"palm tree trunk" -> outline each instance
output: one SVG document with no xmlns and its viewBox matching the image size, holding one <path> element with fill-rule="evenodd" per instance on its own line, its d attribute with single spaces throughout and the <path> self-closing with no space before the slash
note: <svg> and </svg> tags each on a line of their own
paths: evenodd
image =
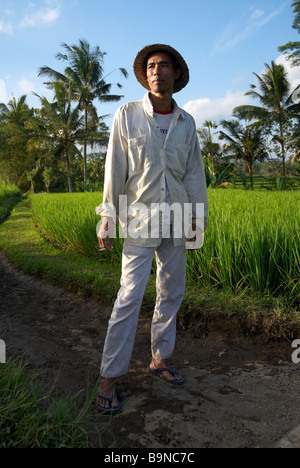
<svg viewBox="0 0 300 468">
<path fill-rule="evenodd" d="M 87 180 L 87 143 L 88 142 L 84 141 L 84 178 L 83 182 L 84 188 L 86 188 Z M 87 117 L 88 119 L 87 112 L 87 106 L 85 106 L 85 113 L 84 128 L 85 132 L 87 129 Z"/>
<path fill-rule="evenodd" d="M 66 157 L 67 167 L 68 180 L 69 192 L 71 193 L 73 192 L 72 181 L 71 175 L 70 162 L 69 157 L 67 151 L 65 154 Z"/>
<path fill-rule="evenodd" d="M 281 121 L 281 119 L 279 123 L 280 129 L 281 147 L 282 166 L 282 174 L 284 182 L 284 187 L 285 185 L 286 172 L 285 155 L 285 148 L 283 132 L 283 125 Z"/>
<path fill-rule="evenodd" d="M 34 193 L 34 187 L 33 176 L 31 175 L 30 177 L 31 189 L 30 188 L 31 193 Z"/>
<path fill-rule="evenodd" d="M 252 191 L 253 189 L 253 175 L 252 162 L 250 162 L 248 161 L 247 163 L 249 175 L 250 177 L 250 187 Z"/>
<path fill-rule="evenodd" d="M 286 169 L 285 156 L 285 152 L 284 141 L 283 143 L 282 141 L 281 146 L 282 152 L 281 150 L 282 156 L 282 172 L 283 178 L 285 181 L 286 173 Z"/>
</svg>

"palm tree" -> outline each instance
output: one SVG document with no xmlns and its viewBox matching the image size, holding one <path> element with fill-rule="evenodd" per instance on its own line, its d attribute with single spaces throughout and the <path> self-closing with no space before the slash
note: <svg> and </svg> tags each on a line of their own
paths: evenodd
<svg viewBox="0 0 300 468">
<path fill-rule="evenodd" d="M 17 99 L 14 97 L 6 104 L 0 102 L 0 169 L 3 174 L 6 174 L 6 178 L 13 183 L 17 184 L 22 175 L 34 162 L 37 156 L 36 152 L 30 150 L 28 143 L 32 135 L 32 127 L 34 119 L 34 110 L 29 108 L 26 102 L 26 94 Z"/>
<path fill-rule="evenodd" d="M 205 121 L 203 127 L 196 129 L 199 137 L 201 147 L 202 155 L 210 159 L 215 166 L 215 164 L 217 159 L 221 158 L 221 149 L 220 144 L 216 141 L 217 130 L 218 126 L 215 122 L 211 121 Z"/>
<path fill-rule="evenodd" d="M 214 188 L 226 186 L 229 182 L 228 181 L 233 174 L 233 166 L 223 153 L 223 149 L 218 139 L 219 130 L 218 129 L 219 125 L 212 121 L 205 121 L 203 126 L 197 129 L 203 160 L 207 185 Z"/>
<path fill-rule="evenodd" d="M 300 43 L 299 41 L 297 42 L 290 42 L 286 44 L 283 46 L 279 47 L 279 51 L 282 52 L 286 52 L 284 53 L 291 52 L 288 56 L 288 58 L 291 62 L 293 66 L 299 66 L 300 64 Z M 294 19 L 293 25 L 292 27 L 300 33 L 300 0 L 294 0 L 293 4 L 292 2 L 292 7 L 294 7 L 295 18 Z"/>
<path fill-rule="evenodd" d="M 18 100 L 14 97 L 9 101 L 7 105 L 3 103 L 0 103 L 0 118 L 1 120 L 11 124 L 20 125 L 24 127 L 25 123 L 32 114 L 26 102 L 27 95 L 22 95 Z"/>
<path fill-rule="evenodd" d="M 244 128 L 239 120 L 232 120 L 228 121 L 224 120 L 220 123 L 226 131 L 219 131 L 220 139 L 226 141 L 225 154 L 226 152 L 237 159 L 242 160 L 245 162 L 247 170 L 250 176 L 250 186 L 253 190 L 253 163 L 256 161 L 261 161 L 269 156 L 268 155 L 263 138 L 263 128 L 257 124 L 247 125 Z"/>
<path fill-rule="evenodd" d="M 266 64 L 266 72 L 260 76 L 254 73 L 258 81 L 259 93 L 256 85 L 251 85 L 251 89 L 244 95 L 248 95 L 258 100 L 261 106 L 244 105 L 236 107 L 233 112 L 234 116 L 243 119 L 250 120 L 257 119 L 261 123 L 270 131 L 274 128 L 276 133 L 273 136 L 273 141 L 279 143 L 282 162 L 282 172 L 284 179 L 286 172 L 285 168 L 286 152 L 286 142 L 287 138 L 286 129 L 290 126 L 291 118 L 296 116 L 299 111 L 299 104 L 293 102 L 293 95 L 294 91 L 291 93 L 290 85 L 287 77 L 287 73 L 283 65 L 277 65 L 273 60 L 270 66 Z"/>
<path fill-rule="evenodd" d="M 50 102 L 44 97 L 36 96 L 40 98 L 42 106 L 40 114 L 42 129 L 39 133 L 36 133 L 36 138 L 46 142 L 50 143 L 52 152 L 57 156 L 65 160 L 67 169 L 69 192 L 73 192 L 73 187 L 71 173 L 71 157 L 77 155 L 81 155 L 80 151 L 76 145 L 82 143 L 87 140 L 87 134 L 84 130 L 83 116 L 81 115 L 79 103 L 75 108 L 72 108 L 72 103 L 69 88 L 63 81 L 53 83 L 54 92 L 55 92 L 54 102 Z"/>
<path fill-rule="evenodd" d="M 69 62 L 69 65 L 62 74 L 46 66 L 39 69 L 39 76 L 47 76 L 56 81 L 62 81 L 70 86 L 72 93 L 72 97 L 78 101 L 80 108 L 84 113 L 84 129 L 87 130 L 88 126 L 88 117 L 90 116 L 92 120 L 98 122 L 98 117 L 97 112 L 93 103 L 95 99 L 101 102 L 118 102 L 123 96 L 110 94 L 112 85 L 111 83 L 106 83 L 106 79 L 108 75 L 104 77 L 104 71 L 103 64 L 106 53 L 101 51 L 98 45 L 93 50 L 86 40 L 80 40 L 78 46 L 74 45 L 70 46 L 65 43 L 61 46 L 66 50 L 65 54 L 59 53 L 56 57 L 60 60 Z M 86 186 L 87 176 L 87 142 L 84 142 L 84 186 Z M 122 75 L 127 79 L 128 73 L 124 68 L 118 68 Z M 122 88 L 121 84 L 117 83 L 118 88 Z M 46 83 L 52 87 L 52 83 Z"/>
</svg>

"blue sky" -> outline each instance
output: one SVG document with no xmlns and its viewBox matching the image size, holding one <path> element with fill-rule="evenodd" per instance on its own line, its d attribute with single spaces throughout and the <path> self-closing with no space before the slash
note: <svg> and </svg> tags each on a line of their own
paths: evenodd
<svg viewBox="0 0 300 468">
<path fill-rule="evenodd" d="M 133 0 L 0 0 L 0 102 L 7 102 L 13 95 L 17 98 L 24 94 L 28 94 L 28 103 L 33 106 L 39 106 L 37 98 L 32 95 L 32 91 L 50 98 L 50 92 L 43 86 L 43 78 L 38 77 L 38 69 L 45 64 L 62 72 L 65 64 L 55 58 L 56 53 L 63 51 L 61 43 L 77 44 L 79 39 L 85 39 L 93 46 L 99 45 L 102 51 L 106 52 L 104 67 L 107 74 L 111 72 L 108 81 L 114 83 L 121 81 L 124 87 L 120 92 L 125 95 L 119 103 L 97 105 L 100 115 L 110 114 L 106 121 L 109 126 L 117 107 L 126 102 L 142 98 L 145 91 L 136 80 L 131 67 L 136 54 L 143 46 L 153 43 L 167 43 L 176 48 L 184 57 L 190 69 L 191 80 L 187 87 L 175 96 L 177 103 L 191 113 L 199 126 L 207 119 L 217 120 L 230 117 L 233 107 L 250 101 L 244 95 L 251 83 L 255 83 L 254 71 L 259 74 L 264 71 L 264 64 L 274 60 L 285 64 L 285 60 L 278 51 L 278 46 L 292 40 L 299 40 L 298 33 L 291 28 L 294 17 L 291 6 L 292 0 L 184 0 L 153 0 L 149 1 Z M 291 81 L 296 87 L 300 82 L 300 67 L 292 68 L 286 63 Z M 121 77 L 118 71 L 112 71 L 123 66 L 130 73 L 127 80 Z M 120 93 L 117 87 L 113 87 L 112 93 Z"/>
</svg>

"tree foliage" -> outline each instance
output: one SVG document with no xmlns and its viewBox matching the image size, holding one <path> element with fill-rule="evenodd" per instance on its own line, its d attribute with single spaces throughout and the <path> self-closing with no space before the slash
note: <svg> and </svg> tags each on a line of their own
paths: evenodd
<svg viewBox="0 0 300 468">
<path fill-rule="evenodd" d="M 279 47 L 279 52 L 289 53 L 288 57 L 291 62 L 293 66 L 299 66 L 300 64 L 300 41 L 291 41 L 289 42 L 283 46 Z M 293 23 L 292 27 L 300 33 L 300 0 L 295 0 L 292 4 L 293 10 L 295 14 L 294 22 Z"/>
<path fill-rule="evenodd" d="M 91 126 L 99 125 L 99 118 L 94 103 L 95 99 L 101 102 L 115 102 L 120 100 L 124 96 L 111 94 L 112 84 L 106 82 L 106 76 L 104 76 L 104 57 L 106 53 L 101 51 L 99 45 L 92 49 L 89 43 L 85 40 L 80 40 L 78 45 L 74 45 L 70 46 L 65 43 L 61 45 L 65 49 L 65 53 L 59 53 L 56 57 L 60 60 L 67 61 L 69 65 L 65 69 L 63 74 L 52 69 L 46 66 L 40 68 L 39 76 L 46 76 L 54 80 L 46 83 L 48 87 L 53 88 L 53 82 L 62 81 L 69 88 L 72 98 L 79 103 L 79 107 L 84 113 L 84 129 L 88 130 L 89 118 Z M 84 141 L 83 146 L 84 170 L 84 178 L 83 185 L 86 186 L 87 180 L 87 141 Z M 124 68 L 118 68 L 122 75 L 127 79 L 128 73 Z M 121 83 L 117 83 L 117 88 L 122 88 Z"/>
<path fill-rule="evenodd" d="M 106 81 L 107 77 L 104 73 L 104 57 L 106 53 L 101 51 L 99 46 L 92 48 L 86 40 L 80 40 L 78 45 L 62 44 L 65 54 L 59 53 L 57 59 L 69 62 L 63 73 L 45 66 L 39 69 L 39 75 L 50 78 L 45 84 L 53 93 L 53 102 L 38 95 L 42 106 L 37 109 L 29 109 L 25 95 L 18 100 L 14 98 L 7 104 L 0 104 L 0 175 L 8 182 L 18 184 L 24 189 L 34 190 L 36 183 L 39 191 L 42 187 L 48 191 L 53 184 L 57 189 L 73 191 L 75 185 L 84 189 L 89 183 L 88 169 L 93 176 L 102 172 L 102 161 L 100 171 L 98 154 L 102 154 L 108 142 L 108 128 L 104 122 L 105 116 L 99 116 L 93 101 L 105 102 L 118 101 L 122 96 L 111 93 L 113 84 Z M 122 77 L 128 76 L 124 68 L 119 68 Z M 91 156 L 86 155 L 88 145 L 91 149 Z M 122 87 L 121 83 L 115 83 L 118 88 Z"/>
<path fill-rule="evenodd" d="M 225 131 L 220 131 L 220 139 L 225 141 L 226 145 L 224 149 L 224 153 L 229 155 L 234 159 L 243 161 L 250 176 L 250 186 L 253 190 L 253 165 L 255 162 L 262 161 L 268 157 L 268 153 L 266 149 L 264 136 L 263 135 L 263 127 L 259 124 L 243 126 L 241 122 L 237 120 L 229 120 L 231 121 L 222 120 L 221 124 Z"/>
<path fill-rule="evenodd" d="M 286 158 L 291 131 L 292 119 L 299 115 L 299 103 L 293 102 L 293 94 L 295 90 L 292 90 L 287 76 L 287 72 L 283 65 L 279 65 L 272 61 L 271 65 L 266 64 L 266 72 L 261 75 L 254 73 L 257 79 L 257 84 L 252 84 L 250 89 L 246 94 L 257 100 L 259 105 L 247 105 L 239 106 L 234 109 L 233 114 L 237 118 L 251 121 L 256 120 L 259 124 L 264 126 L 266 133 L 272 134 L 273 143 L 278 144 L 280 148 L 280 155 L 282 163 L 282 174 L 284 178 L 286 174 L 285 165 L 286 167 Z"/>
</svg>

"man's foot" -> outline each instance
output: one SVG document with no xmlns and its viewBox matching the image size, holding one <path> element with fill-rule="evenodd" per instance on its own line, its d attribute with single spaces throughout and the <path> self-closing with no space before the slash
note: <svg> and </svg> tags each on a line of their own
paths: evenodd
<svg viewBox="0 0 300 468">
<path fill-rule="evenodd" d="M 153 358 L 152 357 L 152 361 L 148 369 L 150 373 L 162 378 L 172 384 L 179 385 L 183 384 L 185 380 L 183 376 L 174 368 L 169 364 L 168 360 L 157 360 Z"/>
<path fill-rule="evenodd" d="M 121 411 L 122 407 L 121 403 L 118 400 L 117 394 L 115 388 L 115 378 L 106 378 L 102 377 L 100 383 L 97 396 L 95 402 L 98 409 L 100 411 L 104 414 L 113 414 Z"/>
</svg>

